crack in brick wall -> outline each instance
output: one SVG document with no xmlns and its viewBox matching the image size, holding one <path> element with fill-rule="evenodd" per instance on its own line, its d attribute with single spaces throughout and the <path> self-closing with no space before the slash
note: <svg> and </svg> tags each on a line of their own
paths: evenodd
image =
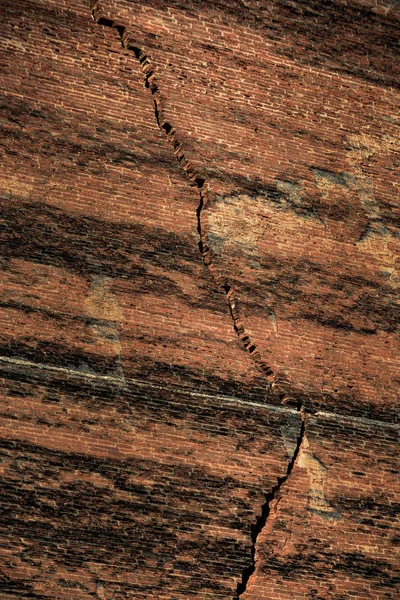
<svg viewBox="0 0 400 600">
<path fill-rule="evenodd" d="M 242 581 L 239 583 L 233 600 L 239 600 L 241 596 L 245 593 L 250 579 L 256 568 L 256 547 L 258 537 L 266 525 L 271 512 L 272 504 L 277 501 L 280 492 L 285 483 L 286 483 L 299 459 L 306 441 L 306 416 L 302 408 L 299 410 L 302 420 L 300 431 L 297 439 L 297 443 L 291 459 L 288 465 L 286 474 L 282 477 L 278 478 L 278 482 L 269 493 L 265 495 L 265 502 L 262 508 L 261 514 L 254 525 L 251 528 L 252 547 L 251 548 L 251 563 L 243 570 L 242 577 Z"/>
<path fill-rule="evenodd" d="M 178 138 L 176 130 L 164 116 L 160 90 L 157 84 L 154 65 L 144 51 L 133 43 L 128 29 L 103 16 L 99 16 L 95 6 L 92 10 L 92 16 L 98 24 L 115 28 L 119 33 L 123 47 L 133 52 L 141 67 L 145 78 L 145 87 L 150 90 L 153 97 L 155 116 L 158 126 L 165 134 L 181 167 L 185 172 L 191 183 L 197 187 L 199 194 L 199 204 L 197 210 L 197 230 L 199 237 L 199 247 L 204 263 L 210 270 L 219 287 L 224 290 L 232 319 L 235 332 L 244 348 L 267 377 L 269 388 L 273 391 L 274 374 L 272 370 L 261 358 L 256 346 L 247 333 L 241 318 L 239 302 L 233 287 L 228 281 L 224 281 L 214 268 L 210 253 L 210 249 L 204 241 L 201 218 L 203 209 L 207 202 L 210 191 L 207 181 L 195 169 L 186 157 L 181 143 Z M 302 423 L 297 442 L 285 475 L 277 480 L 279 481 L 265 497 L 265 503 L 255 524 L 251 526 L 251 538 L 252 542 L 250 564 L 244 568 L 234 599 L 238 599 L 245 591 L 249 580 L 255 570 L 256 558 L 255 560 L 257 538 L 267 522 L 270 511 L 270 506 L 291 474 L 303 442 L 305 429 L 305 419 L 299 406 L 302 417 Z M 286 394 L 279 394 L 282 401 Z"/>
<path fill-rule="evenodd" d="M 188 159 L 175 127 L 166 118 L 161 93 L 157 80 L 156 69 L 151 59 L 142 48 L 135 43 L 134 37 L 128 28 L 101 14 L 96 1 L 92 6 L 92 16 L 98 24 L 115 28 L 119 33 L 123 47 L 131 51 L 139 62 L 144 76 L 145 87 L 151 92 L 154 103 L 155 117 L 158 125 L 165 135 L 177 160 L 190 181 L 190 185 L 195 186 L 199 194 L 199 202 L 197 210 L 197 230 L 199 237 L 199 247 L 204 263 L 210 270 L 218 286 L 224 291 L 231 315 L 235 332 L 243 347 L 250 355 L 260 369 L 265 373 L 269 388 L 284 401 L 288 398 L 274 383 L 275 375 L 270 366 L 264 362 L 256 345 L 246 330 L 241 314 L 240 306 L 236 291 L 228 279 L 220 275 L 212 259 L 211 252 L 202 229 L 202 217 L 204 208 L 215 200 L 211 190 L 211 183 L 197 171 Z M 302 418 L 302 423 L 295 447 L 285 475 L 279 478 L 277 483 L 265 497 L 265 502 L 262 507 L 261 514 L 251 528 L 251 555 L 249 563 L 243 570 L 241 580 L 237 587 L 234 600 L 238 600 L 246 592 L 249 581 L 256 569 L 256 547 L 258 538 L 278 504 L 281 490 L 290 477 L 295 466 L 306 469 L 310 480 L 309 506 L 310 510 L 325 520 L 338 520 L 339 514 L 326 499 L 324 492 L 327 470 L 323 463 L 311 452 L 306 434 L 306 414 L 302 407 L 298 407 Z M 295 195 L 299 192 L 295 189 L 290 192 Z M 281 186 L 288 186 L 284 181 Z"/>
<path fill-rule="evenodd" d="M 123 321 L 124 296 L 116 284 L 115 254 L 97 246 L 99 240 L 116 242 L 115 233 L 124 221 L 117 210 L 118 223 L 87 240 L 69 235 L 78 220 L 71 220 L 47 241 L 48 223 L 42 217 L 36 253 L 28 243 L 24 268 L 35 271 L 35 257 L 55 245 L 50 264 L 68 266 L 53 278 L 50 267 L 42 273 L 57 292 L 56 299 L 73 289 L 67 261 L 58 260 L 64 237 L 84 254 L 85 283 L 77 316 L 84 324 L 91 343 L 107 349 L 111 358 L 105 371 L 92 369 L 83 351 L 82 360 L 59 366 L 50 364 L 52 351 L 28 354 L 36 361 L 0 355 L 0 365 L 6 385 L 2 430 L 2 480 L 6 487 L 5 514 L 6 544 L 12 549 L 3 593 L 70 597 L 71 593 L 110 599 L 119 596 L 182 598 L 196 596 L 232 598 L 239 580 L 236 598 L 298 597 L 306 589 L 307 597 L 336 598 L 343 590 L 357 598 L 395 594 L 395 567 L 389 536 L 395 533 L 395 473 L 388 459 L 395 455 L 393 428 L 396 424 L 318 411 L 314 420 L 287 406 L 242 400 L 249 388 L 234 390 L 231 397 L 206 393 L 202 384 L 189 391 L 161 379 L 162 386 L 146 381 L 144 371 L 133 371 L 143 378 L 133 381 L 128 364 L 124 375 L 118 326 Z M 200 252 L 219 285 L 224 289 L 236 332 L 254 361 L 258 352 L 241 325 L 240 314 L 250 328 L 241 276 L 237 281 L 230 267 L 225 278 L 217 273 L 219 256 L 212 243 L 209 214 L 214 215 L 214 180 L 194 176 L 190 183 L 200 197 L 197 213 Z M 156 151 L 151 164 L 157 170 L 171 146 L 182 168 L 191 144 L 186 145 L 180 116 L 170 117 L 178 131 L 160 117 L 170 115 L 164 94 L 153 88 L 142 64 L 148 90 L 142 99 L 143 115 L 138 112 L 122 138 L 127 147 L 132 141 L 131 132 L 144 119 L 152 132 L 152 100 L 155 104 L 155 117 L 171 145 L 159 156 Z M 103 78 L 91 80 L 91 72 L 82 70 L 90 97 L 96 84 L 100 98 L 90 100 L 93 128 L 104 115 L 93 108 L 110 100 L 113 114 L 121 110 L 118 100 L 123 82 L 113 77 L 114 93 L 108 97 L 103 86 L 104 69 L 116 64 L 79 38 L 87 57 L 91 54 Z M 378 204 L 374 204 L 373 189 L 356 165 L 351 172 L 353 190 L 360 183 L 360 199 L 373 222 L 360 239 L 359 244 L 382 244 Z M 58 315 L 63 327 L 74 328 L 68 307 L 44 304 L 45 293 L 23 308 L 45 316 Z M 283 205 L 300 206 L 304 187 L 276 177 L 276 189 L 285 194 Z M 41 102 L 59 98 L 68 86 L 68 78 L 64 87 L 48 88 L 23 107 L 35 117 Z M 250 224 L 246 230 L 228 232 L 227 239 L 239 244 L 238 256 L 259 230 Z M 24 161 L 24 172 L 13 180 L 16 193 L 27 185 L 29 169 Z M 29 215 L 22 212 L 16 222 L 26 238 L 30 238 Z M 112 44 L 113 59 L 118 55 L 119 38 L 107 30 L 103 34 Z M 39 202 L 35 210 L 48 216 L 50 225 L 64 213 L 47 211 Z M 124 122 L 112 133 L 116 140 L 126 125 L 132 106 L 127 100 Z M 165 91 L 161 81 L 163 61 L 157 59 L 154 80 Z M 93 189 L 90 185 L 91 203 L 85 206 L 84 223 L 91 223 Z M 133 281 L 132 265 L 123 254 L 124 276 Z M 74 40 L 71 54 L 66 53 L 64 69 L 74 54 L 78 28 L 70 32 Z M 34 37 L 33 60 L 44 46 Z M 108 211 L 110 195 L 103 191 L 103 210 Z M 135 236 L 131 227 L 116 247 Z M 78 94 L 80 69 L 72 62 Z M 319 169 L 325 188 L 331 172 Z M 64 23 L 70 24 L 74 9 L 69 6 Z M 196 252 L 198 239 L 192 237 L 187 246 Z M 258 399 L 259 387 L 253 386 L 248 397 Z M 10 159 L 10 174 L 18 164 L 18 155 Z M 75 155 L 68 177 L 77 175 Z M 212 389 L 224 392 L 219 380 L 213 380 Z M 83 26 L 87 28 L 87 6 L 82 8 Z M 38 29 L 53 15 L 43 18 L 38 13 Z M 31 122 L 23 112 L 17 115 L 22 124 Z M 126 164 L 126 178 L 131 181 L 132 164 Z M 126 203 L 130 207 L 132 188 L 127 186 Z M 254 333 L 259 352 L 264 356 L 262 342 Z M 63 149 L 52 170 L 63 163 Z M 129 155 L 122 147 L 111 156 Z M 88 186 L 88 170 L 79 171 Z M 53 125 L 45 110 L 40 118 Z M 22 267 L 12 272 L 13 278 L 21 275 Z M 15 300 L 3 305 L 21 308 Z M 371 546 L 378 535 L 385 542 Z M 45 162 L 47 154 L 32 153 Z M 182 352 L 187 353 L 187 344 L 182 338 Z M 104 135 L 94 139 L 102 147 Z M 87 152 L 83 140 L 79 156 Z M 21 92 L 10 85 L 10 95 Z M 67 127 L 77 127 L 73 116 Z M 47 191 L 37 184 L 38 195 Z M 169 455 L 165 448 L 176 443 Z M 135 40 L 143 50 L 147 43 Z M 390 246 L 380 250 L 389 256 Z M 344 408 L 337 401 L 334 411 Z M 62 44 L 63 34 L 54 36 Z M 146 133 L 135 141 L 147 140 Z M 20 255 L 11 248 L 11 257 Z"/>
<path fill-rule="evenodd" d="M 172 147 L 175 156 L 193 186 L 197 187 L 199 194 L 199 204 L 197 210 L 197 229 L 199 236 L 199 247 L 204 263 L 210 270 L 219 288 L 224 291 L 236 334 L 243 347 L 251 356 L 257 366 L 266 376 L 268 388 L 272 391 L 283 401 L 287 395 L 280 390 L 274 388 L 275 375 L 272 369 L 262 358 L 254 342 L 245 328 L 241 314 L 239 300 L 231 283 L 224 278 L 217 272 L 210 255 L 210 249 L 205 241 L 202 232 L 202 212 L 207 203 L 211 201 L 211 192 L 209 184 L 206 179 L 201 176 L 186 157 L 182 144 L 179 140 L 176 129 L 165 117 L 160 89 L 157 82 L 154 64 L 141 48 L 134 44 L 132 35 L 126 27 L 102 15 L 97 2 L 92 3 L 92 15 L 94 20 L 101 25 L 115 28 L 119 33 L 123 47 L 131 51 L 139 62 L 144 74 L 146 88 L 150 90 L 154 101 L 155 116 L 158 126 L 165 134 L 168 142 Z"/>
<path fill-rule="evenodd" d="M 185 100 L 186 109 L 179 113 L 181 100 L 170 77 L 175 77 L 146 36 L 140 25 L 142 17 L 135 14 L 131 23 L 128 4 L 117 17 L 117 4 L 92 0 L 93 16 L 96 21 L 117 30 L 126 49 L 134 54 L 139 63 L 154 104 L 156 120 L 193 188 L 198 192 L 197 225 L 200 252 L 217 285 L 225 293 L 237 338 L 263 376 L 260 380 L 267 393 L 273 393 L 278 402 L 297 405 L 299 398 L 316 409 L 322 405 L 355 402 L 354 396 L 361 393 L 363 402 L 371 403 L 375 382 L 391 397 L 390 382 L 376 359 L 372 369 L 359 371 L 360 347 L 363 365 L 369 361 L 369 341 L 365 336 L 376 335 L 379 349 L 374 356 L 390 356 L 381 329 L 391 344 L 395 323 L 393 315 L 393 292 L 398 284 L 395 261 L 395 247 L 382 242 L 382 236 L 366 222 L 375 219 L 380 191 L 375 199 L 371 185 L 355 168 L 332 170 L 310 158 L 304 173 L 296 175 L 279 171 L 272 161 L 263 182 L 253 179 L 248 187 L 244 176 L 236 177 L 237 163 L 230 163 L 231 173 L 224 170 L 219 138 L 209 129 L 212 120 L 208 112 L 188 111 L 192 103 L 199 105 L 197 95 Z M 213 70 L 204 63 L 201 68 L 202 77 L 192 89 L 200 92 L 207 76 L 213 78 Z M 384 144 L 390 149 L 395 148 L 395 140 L 389 137 Z M 357 148 L 351 151 L 353 163 L 359 162 Z M 342 352 L 349 352 L 350 359 L 342 364 Z M 275 107 L 265 98 L 264 110 Z M 176 38 L 176 51 L 180 54 L 184 53 Z M 364 274 L 359 269 L 364 260 L 367 267 Z M 230 102 L 227 91 L 223 93 L 224 102 Z M 247 152 L 251 151 L 253 137 L 249 139 Z M 361 142 L 350 139 L 350 148 Z M 355 239 L 355 253 L 349 240 Z M 190 70 L 191 64 L 185 60 L 186 68 Z M 345 159 L 340 143 L 341 160 Z"/>
</svg>

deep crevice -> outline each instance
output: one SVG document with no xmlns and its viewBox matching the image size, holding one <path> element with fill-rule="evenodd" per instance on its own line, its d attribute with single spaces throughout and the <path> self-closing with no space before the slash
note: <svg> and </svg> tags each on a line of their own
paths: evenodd
<svg viewBox="0 0 400 600">
<path fill-rule="evenodd" d="M 240 314 L 240 307 L 238 299 L 235 295 L 233 287 L 220 276 L 213 267 L 210 249 L 204 241 L 202 232 L 201 219 L 202 212 L 205 205 L 207 192 L 206 179 L 197 172 L 186 157 L 174 127 L 164 118 L 163 113 L 162 101 L 159 87 L 155 80 L 155 69 L 150 59 L 140 47 L 133 45 L 130 41 L 129 31 L 123 26 L 108 18 L 101 16 L 96 18 L 96 10 L 92 11 L 93 18 L 99 24 L 115 28 L 119 33 L 123 47 L 133 52 L 134 56 L 140 63 L 144 76 L 144 85 L 151 93 L 153 97 L 155 118 L 159 127 L 165 134 L 169 143 L 172 147 L 176 158 L 190 180 L 192 185 L 196 186 L 199 191 L 199 202 L 197 210 L 197 231 L 199 235 L 198 247 L 205 265 L 209 268 L 218 286 L 224 290 L 232 319 L 234 329 L 245 351 L 249 353 L 256 365 L 266 376 L 269 389 L 273 391 L 275 376 L 273 371 L 269 365 L 265 364 L 260 355 L 255 344 L 246 333 Z M 276 390 L 277 394 L 281 400 L 285 399 L 285 395 Z"/>
<path fill-rule="evenodd" d="M 261 514 L 256 523 L 251 526 L 251 537 L 252 541 L 251 554 L 251 560 L 249 565 L 243 570 L 242 577 L 242 581 L 238 584 L 235 597 L 232 600 L 239 600 L 246 590 L 250 579 L 254 572 L 256 567 L 256 545 L 258 537 L 266 525 L 270 512 L 271 503 L 275 500 L 282 487 L 288 479 L 292 472 L 301 448 L 304 437 L 306 426 L 306 419 L 304 414 L 302 408 L 298 408 L 302 418 L 301 428 L 297 440 L 297 444 L 291 460 L 288 465 L 286 473 L 283 477 L 278 478 L 278 482 L 267 495 L 265 493 L 265 502 L 262 507 Z"/>
</svg>

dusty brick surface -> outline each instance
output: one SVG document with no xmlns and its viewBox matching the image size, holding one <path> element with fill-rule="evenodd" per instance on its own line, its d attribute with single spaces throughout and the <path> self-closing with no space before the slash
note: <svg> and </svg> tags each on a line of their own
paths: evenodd
<svg viewBox="0 0 400 600">
<path fill-rule="evenodd" d="M 398 307 L 398 196 L 399 180 L 398 3 L 382 0 L 272 2 L 108 0 L 3 0 L 0 44 L 1 118 L 0 333 L 1 563 L 0 598 L 105 599 L 334 599 L 396 599 L 396 553 L 398 501 L 398 440 L 396 396 L 399 382 Z"/>
</svg>

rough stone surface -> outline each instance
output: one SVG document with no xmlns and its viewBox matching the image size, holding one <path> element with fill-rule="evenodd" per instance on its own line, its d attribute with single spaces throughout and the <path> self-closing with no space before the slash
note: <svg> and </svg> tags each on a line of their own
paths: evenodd
<svg viewBox="0 0 400 600">
<path fill-rule="evenodd" d="M 397 599 L 396 558 L 398 501 L 398 340 L 400 135 L 398 74 L 400 4 L 389 0 L 255 0 L 95 0 L 1 0 L 1 96 L 0 345 L 1 599 L 161 599 Z"/>
</svg>

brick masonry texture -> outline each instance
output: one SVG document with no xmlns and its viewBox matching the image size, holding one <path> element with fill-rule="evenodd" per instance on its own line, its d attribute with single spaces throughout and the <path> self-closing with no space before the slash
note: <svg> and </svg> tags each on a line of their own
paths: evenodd
<svg viewBox="0 0 400 600">
<path fill-rule="evenodd" d="M 399 184 L 399 3 L 387 0 L 322 1 L 157 0 L 1 0 L 1 147 L 0 428 L 1 477 L 0 550 L 0 599 L 154 599 L 393 599 L 398 597 L 398 394 Z"/>
</svg>

